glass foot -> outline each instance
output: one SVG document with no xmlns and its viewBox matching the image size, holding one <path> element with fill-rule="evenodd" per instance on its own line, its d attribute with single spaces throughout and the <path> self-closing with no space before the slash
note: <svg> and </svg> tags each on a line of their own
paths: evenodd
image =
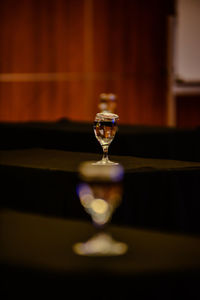
<svg viewBox="0 0 200 300">
<path fill-rule="evenodd" d="M 115 241 L 110 235 L 103 233 L 96 235 L 84 243 L 76 243 L 73 247 L 74 252 L 79 255 L 88 256 L 114 256 L 121 255 L 125 254 L 128 248 L 128 246 L 124 243 Z"/>
<path fill-rule="evenodd" d="M 102 160 L 92 163 L 92 165 L 119 165 L 119 163 L 115 162 L 113 162 L 109 160 L 103 161 L 105 160 Z"/>
</svg>

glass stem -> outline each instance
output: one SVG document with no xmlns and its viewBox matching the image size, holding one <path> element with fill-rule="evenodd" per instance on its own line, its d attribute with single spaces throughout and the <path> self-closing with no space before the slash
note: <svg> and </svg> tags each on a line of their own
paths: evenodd
<svg viewBox="0 0 200 300">
<path fill-rule="evenodd" d="M 109 158 L 108 160 L 108 148 L 109 146 L 108 145 L 104 145 L 103 147 L 102 145 L 103 151 L 103 159 L 102 157 L 103 162 L 106 162 L 104 163 L 108 162 Z"/>
</svg>

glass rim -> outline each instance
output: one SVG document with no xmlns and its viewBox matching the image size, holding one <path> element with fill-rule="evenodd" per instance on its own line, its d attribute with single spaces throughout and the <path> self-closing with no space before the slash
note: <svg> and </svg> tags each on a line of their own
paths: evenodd
<svg viewBox="0 0 200 300">
<path fill-rule="evenodd" d="M 96 114 L 95 118 L 99 118 L 98 117 L 100 118 L 111 119 L 119 119 L 119 116 L 116 114 L 109 112 L 104 111 L 106 112 L 101 112 Z"/>
</svg>

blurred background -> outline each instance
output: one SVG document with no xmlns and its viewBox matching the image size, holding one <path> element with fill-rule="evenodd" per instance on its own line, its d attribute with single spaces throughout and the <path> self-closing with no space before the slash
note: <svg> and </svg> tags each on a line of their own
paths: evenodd
<svg viewBox="0 0 200 300">
<path fill-rule="evenodd" d="M 74 121 L 92 121 L 98 109 L 99 94 L 103 92 L 108 93 L 115 93 L 118 97 L 117 112 L 120 116 L 120 122 L 126 124 L 137 124 L 186 127 L 194 127 L 200 124 L 200 100 L 198 84 L 191 82 L 196 92 L 175 94 L 171 88 L 174 84 L 173 67 L 174 23 L 177 18 L 177 2 L 173 0 L 161 1 L 157 0 L 13 0 L 1 0 L 0 6 L 0 122 L 55 121 L 64 118 Z M 199 3 L 199 0 L 185 1 Z"/>
</svg>

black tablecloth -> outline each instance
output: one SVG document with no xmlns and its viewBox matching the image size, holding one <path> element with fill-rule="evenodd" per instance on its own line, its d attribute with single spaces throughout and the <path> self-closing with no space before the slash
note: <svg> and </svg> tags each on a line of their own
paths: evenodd
<svg viewBox="0 0 200 300">
<path fill-rule="evenodd" d="M 139 158 L 128 156 L 111 156 L 112 160 L 120 162 L 124 166 L 125 174 L 123 183 L 124 187 L 123 201 L 113 215 L 112 223 L 149 228 L 155 228 L 160 230 L 190 233 L 200 233 L 200 220 L 199 216 L 200 206 L 200 194 L 199 190 L 200 174 L 200 163 L 169 160 L 151 159 Z M 88 160 L 97 160 L 101 158 L 101 155 L 94 154 L 42 149 L 27 149 L 25 150 L 14 150 L 0 151 L 1 198 L 1 206 L 20 210 L 30 212 L 65 218 L 77 218 L 90 220 L 90 218 L 81 205 L 76 192 L 76 186 L 79 181 L 77 170 L 80 162 Z"/>
<path fill-rule="evenodd" d="M 114 155 L 128 155 L 141 157 L 154 158 L 172 159 L 190 161 L 200 161 L 200 131 L 198 128 L 192 129 L 182 129 L 165 127 L 153 126 L 129 125 L 119 124 L 119 129 L 110 147 L 110 153 Z M 102 150 L 94 135 L 92 123 L 72 122 L 64 119 L 59 122 L 47 122 L 7 123 L 0 123 L 0 134 L 1 138 L 0 145 L 0 149 L 19 149 L 36 147 L 71 151 L 95 153 L 100 153 Z"/>
<path fill-rule="evenodd" d="M 90 223 L 70 220 L 66 221 L 54 218 L 48 218 L 27 214 L 21 214 L 10 211 L 0 212 L 0 236 L 1 240 L 0 255 L 0 267 L 2 288 L 0 294 L 6 294 L 9 298 L 2 297 L 2 299 L 13 299 L 12 297 L 23 299 L 39 298 L 52 296 L 56 299 L 66 298 L 71 299 L 115 299 L 162 299 L 180 299 L 184 297 L 188 299 L 197 299 L 200 295 L 199 287 L 200 263 L 200 238 L 187 236 L 163 234 L 157 232 L 132 229 L 125 227 L 110 226 L 110 232 L 114 238 L 128 244 L 128 251 L 125 255 L 113 257 L 86 257 L 75 254 L 72 249 L 74 243 L 85 241 L 93 235 L 94 229 Z"/>
</svg>

